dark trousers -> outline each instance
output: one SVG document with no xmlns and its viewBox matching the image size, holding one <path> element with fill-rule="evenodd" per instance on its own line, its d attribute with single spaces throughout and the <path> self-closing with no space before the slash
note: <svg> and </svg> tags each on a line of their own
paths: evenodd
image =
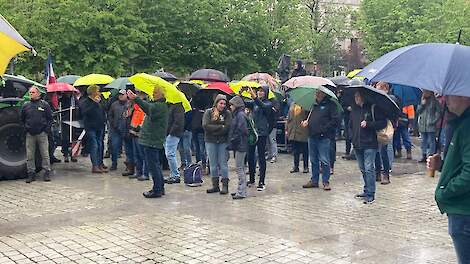
<svg viewBox="0 0 470 264">
<path fill-rule="evenodd" d="M 259 166 L 259 170 L 260 178 L 259 183 L 264 185 L 265 181 L 266 167 L 266 159 L 265 155 L 266 149 L 267 136 L 259 136 L 256 145 L 249 146 L 248 156 L 248 160 L 250 179 L 250 183 L 254 183 L 255 182 L 256 160 L 255 150 L 257 149 L 258 158 Z"/>
<path fill-rule="evenodd" d="M 149 172 L 150 173 L 152 177 L 153 183 L 152 191 L 158 193 L 162 193 L 164 189 L 164 183 L 163 176 L 160 163 L 160 159 L 159 155 L 161 150 L 159 149 L 146 146 L 143 146 L 144 154 L 146 162 L 148 166 Z"/>
<path fill-rule="evenodd" d="M 299 168 L 300 159 L 300 155 L 302 154 L 303 160 L 303 166 L 305 170 L 309 167 L 308 162 L 309 164 L 308 149 L 308 142 L 292 141 L 291 141 L 293 149 L 294 163 L 294 168 Z"/>
<path fill-rule="evenodd" d="M 336 159 L 336 138 L 334 137 L 332 138 L 330 138 L 330 167 L 333 168 L 334 168 L 335 163 Z"/>
<path fill-rule="evenodd" d="M 111 154 L 112 166 L 115 167 L 117 166 L 117 162 L 119 154 L 122 149 L 123 141 L 122 135 L 121 133 L 117 131 L 111 130 L 109 133 L 109 138 L 111 142 Z"/>
<path fill-rule="evenodd" d="M 345 127 L 344 129 L 345 145 L 346 146 L 345 151 L 346 155 L 349 155 L 351 151 L 352 145 L 351 135 L 350 134 L 349 127 L 350 113 L 345 113 L 344 116 L 344 121 Z"/>
<path fill-rule="evenodd" d="M 375 165 L 376 173 L 380 173 L 383 168 L 384 175 L 389 175 L 390 167 L 390 162 L 388 154 L 388 145 L 382 145 L 384 146 L 379 146 L 378 152 L 375 158 Z"/>
<path fill-rule="evenodd" d="M 455 250 L 456 250 L 458 263 L 461 264 L 466 264 L 470 263 L 470 233 L 469 229 L 470 225 L 470 215 L 464 215 L 448 214 L 448 225 L 449 233 L 453 241 Z"/>
</svg>

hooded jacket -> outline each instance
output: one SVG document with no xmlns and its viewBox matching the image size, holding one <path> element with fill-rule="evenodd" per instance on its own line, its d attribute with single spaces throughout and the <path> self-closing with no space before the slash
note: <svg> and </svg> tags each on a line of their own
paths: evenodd
<svg viewBox="0 0 470 264">
<path fill-rule="evenodd" d="M 212 143 L 218 143 L 216 144 L 224 143 L 228 143 L 228 136 L 230 128 L 231 122 L 232 117 L 230 112 L 225 109 L 220 113 L 219 117 L 215 121 L 212 117 L 213 110 L 216 106 L 219 101 L 223 100 L 227 101 L 226 96 L 219 94 L 216 98 L 214 102 L 214 107 L 206 110 L 203 117 L 202 124 L 205 133 L 204 134 L 205 142 Z"/>
<path fill-rule="evenodd" d="M 177 137 L 182 137 L 184 132 L 185 122 L 184 109 L 181 103 L 176 103 L 178 104 L 168 104 L 168 112 L 169 110 L 168 122 L 167 135 L 169 135 Z"/>
<path fill-rule="evenodd" d="M 253 120 L 256 128 L 256 130 L 259 136 L 267 136 L 270 134 L 271 130 L 269 119 L 273 114 L 272 105 L 271 101 L 265 98 L 261 99 L 257 97 L 254 100 L 253 116 Z M 269 87 L 265 86 L 261 86 L 265 93 L 265 97 L 267 97 L 269 92 Z"/>
<path fill-rule="evenodd" d="M 163 149 L 168 121 L 168 106 L 164 99 L 152 102 L 146 102 L 140 98 L 136 98 L 135 101 L 138 106 L 143 110 L 146 116 L 145 117 L 140 134 L 139 141 L 140 144 L 145 146 L 159 149 Z"/>
<path fill-rule="evenodd" d="M 228 102 L 236 108 L 233 112 L 233 118 L 230 126 L 229 139 L 230 149 L 234 151 L 241 152 L 246 152 L 248 149 L 248 134 L 247 119 L 246 115 L 244 111 L 245 107 L 243 100 L 240 96 L 236 96 Z"/>
<path fill-rule="evenodd" d="M 362 107 L 361 107 L 356 104 L 352 105 L 352 108 L 349 127 L 351 128 L 352 136 L 352 142 L 355 149 L 378 149 L 377 131 L 382 129 L 387 126 L 387 121 L 383 113 L 376 107 L 374 109 L 375 122 L 373 118 L 371 105 L 365 103 Z M 361 126 L 361 121 L 366 121 L 367 125 L 364 129 Z"/>
</svg>

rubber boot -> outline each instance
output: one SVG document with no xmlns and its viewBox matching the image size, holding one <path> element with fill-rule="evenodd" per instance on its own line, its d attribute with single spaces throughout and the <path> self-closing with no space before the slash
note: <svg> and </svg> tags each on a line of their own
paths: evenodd
<svg viewBox="0 0 470 264">
<path fill-rule="evenodd" d="M 122 173 L 122 176 L 129 176 L 134 175 L 135 171 L 135 164 L 131 163 L 126 163 L 126 172 Z"/>
<path fill-rule="evenodd" d="M 212 183 L 212 187 L 211 189 L 207 189 L 207 193 L 213 193 L 220 192 L 219 183 L 219 177 L 211 177 Z"/>
<path fill-rule="evenodd" d="M 222 190 L 220 192 L 221 196 L 222 195 L 228 194 L 228 187 L 229 179 L 227 178 L 223 178 L 221 179 L 222 185 Z"/>
<path fill-rule="evenodd" d="M 28 178 L 26 179 L 26 183 L 30 183 L 34 181 L 35 181 L 36 175 L 36 173 L 34 172 L 29 172 L 28 174 Z"/>
<path fill-rule="evenodd" d="M 406 159 L 411 160 L 412 158 L 412 156 L 411 149 L 409 150 L 407 150 L 407 155 Z"/>
</svg>

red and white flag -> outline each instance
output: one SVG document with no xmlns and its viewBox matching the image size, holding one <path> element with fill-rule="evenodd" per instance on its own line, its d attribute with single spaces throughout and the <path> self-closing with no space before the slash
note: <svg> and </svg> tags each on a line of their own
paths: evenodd
<svg viewBox="0 0 470 264">
<path fill-rule="evenodd" d="M 47 63 L 46 61 L 45 75 L 46 85 L 49 84 L 56 83 L 56 79 L 53 68 L 52 57 L 51 53 L 49 53 L 48 56 Z"/>
</svg>

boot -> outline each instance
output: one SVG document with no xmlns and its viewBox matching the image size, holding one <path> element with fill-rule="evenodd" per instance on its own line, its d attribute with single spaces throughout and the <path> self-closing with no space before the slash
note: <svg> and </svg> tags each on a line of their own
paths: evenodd
<svg viewBox="0 0 470 264">
<path fill-rule="evenodd" d="M 301 187 L 305 188 L 317 188 L 319 187 L 318 183 L 314 183 L 310 180 L 311 181 L 307 181 L 309 182 Z"/>
<path fill-rule="evenodd" d="M 388 173 L 384 173 L 382 179 L 381 184 L 384 185 L 390 184 L 390 180 L 389 175 Z"/>
<path fill-rule="evenodd" d="M 34 181 L 35 181 L 36 173 L 34 172 L 29 172 L 28 174 L 28 178 L 26 179 L 26 183 L 30 183 Z"/>
<path fill-rule="evenodd" d="M 213 186 L 211 189 L 207 189 L 207 193 L 213 193 L 220 192 L 219 183 L 219 177 L 211 177 L 212 182 L 212 186 Z"/>
<path fill-rule="evenodd" d="M 43 181 L 48 182 L 51 180 L 50 177 L 50 172 L 49 170 L 45 170 L 43 177 Z"/>
<path fill-rule="evenodd" d="M 126 163 L 126 172 L 122 173 L 122 176 L 130 176 L 134 175 L 135 171 L 135 164 L 131 163 Z"/>
<path fill-rule="evenodd" d="M 407 155 L 406 159 L 411 160 L 412 158 L 412 156 L 411 149 L 409 150 L 407 150 Z"/>
<path fill-rule="evenodd" d="M 381 172 L 379 171 L 380 172 L 376 172 L 376 182 L 381 182 L 382 178 L 381 176 Z"/>
<path fill-rule="evenodd" d="M 103 173 L 103 172 L 99 166 L 93 166 L 92 169 L 92 173 Z"/>
<path fill-rule="evenodd" d="M 227 178 L 222 178 L 222 190 L 220 192 L 221 196 L 222 195 L 228 194 L 228 187 L 229 179 Z"/>
</svg>

